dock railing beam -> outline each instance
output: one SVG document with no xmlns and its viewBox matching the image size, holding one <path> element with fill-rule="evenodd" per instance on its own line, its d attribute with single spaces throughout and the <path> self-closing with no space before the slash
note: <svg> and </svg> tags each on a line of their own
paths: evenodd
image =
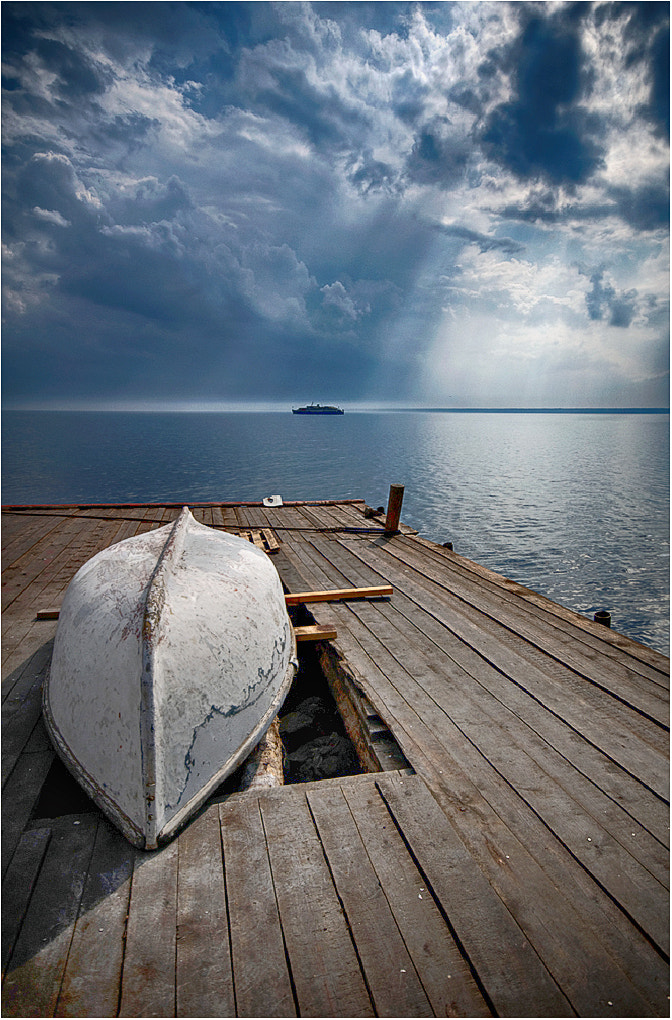
<svg viewBox="0 0 672 1020">
<path fill-rule="evenodd" d="M 387 514 L 385 525 L 385 532 L 389 534 L 393 534 L 398 532 L 402 504 L 404 492 L 404 486 L 400 484 L 392 484 L 390 487 Z"/>
</svg>

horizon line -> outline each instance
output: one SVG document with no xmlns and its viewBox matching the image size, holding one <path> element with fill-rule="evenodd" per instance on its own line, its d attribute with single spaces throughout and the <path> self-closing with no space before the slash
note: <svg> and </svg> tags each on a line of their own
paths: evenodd
<svg viewBox="0 0 672 1020">
<path fill-rule="evenodd" d="M 132 403 L 126 405 L 102 402 L 98 404 L 19 404 L 3 407 L 2 411 L 94 413 L 287 413 L 286 403 L 254 401 L 210 404 L 167 402 L 163 405 Z M 670 406 L 575 406 L 571 407 L 555 406 L 489 406 L 467 407 L 376 404 L 357 402 L 350 406 L 350 413 L 390 413 L 394 412 L 455 413 L 517 413 L 578 414 L 582 413 L 619 414 L 669 414 Z M 340 404 L 347 409 L 348 404 Z"/>
</svg>

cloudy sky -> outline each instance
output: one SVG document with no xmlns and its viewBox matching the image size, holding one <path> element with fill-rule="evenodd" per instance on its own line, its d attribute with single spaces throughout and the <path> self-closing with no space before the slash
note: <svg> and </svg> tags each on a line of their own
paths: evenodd
<svg viewBox="0 0 672 1020">
<path fill-rule="evenodd" d="M 5 406 L 109 406 L 327 401 L 363 406 L 664 406 L 669 394 L 669 5 L 665 3 L 386 3 L 2 3 L 3 92 L 3 385 Z"/>
</svg>

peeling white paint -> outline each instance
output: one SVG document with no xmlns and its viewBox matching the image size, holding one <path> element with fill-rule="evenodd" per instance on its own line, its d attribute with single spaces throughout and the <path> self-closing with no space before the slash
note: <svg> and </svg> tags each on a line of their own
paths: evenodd
<svg viewBox="0 0 672 1020">
<path fill-rule="evenodd" d="M 151 848 L 172 835 L 218 784 L 244 760 L 262 736 L 282 704 L 296 669 L 295 642 L 278 573 L 267 555 L 244 540 L 197 523 L 186 507 L 175 523 L 116 544 L 89 560 L 72 579 L 61 608 L 50 675 L 45 685 L 44 706 L 47 725 L 60 754 L 89 793 L 135 845 Z"/>
</svg>

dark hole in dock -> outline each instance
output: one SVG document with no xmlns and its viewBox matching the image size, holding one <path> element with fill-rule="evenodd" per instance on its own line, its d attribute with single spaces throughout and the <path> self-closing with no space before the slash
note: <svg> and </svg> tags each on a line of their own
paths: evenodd
<svg viewBox="0 0 672 1020">
<path fill-rule="evenodd" d="M 409 764 L 393 736 L 359 688 L 331 642 L 322 641 L 311 645 L 299 644 L 300 670 L 280 714 L 280 731 L 286 751 L 285 783 L 302 782 L 355 774 L 408 768 Z M 293 751 L 293 746 L 299 738 L 303 723 L 297 716 L 310 718 L 313 713 L 315 717 L 314 729 L 317 735 L 308 739 L 307 750 Z M 290 615 L 295 626 L 315 624 L 315 619 L 305 605 L 291 607 Z M 332 763 L 329 742 L 340 745 Z M 318 753 L 316 766 L 312 764 L 311 739 Z M 320 748 L 326 749 L 324 764 L 320 765 Z"/>
<path fill-rule="evenodd" d="M 278 716 L 284 755 L 284 783 L 288 785 L 358 774 L 368 771 L 361 763 L 332 694 L 320 661 L 321 644 L 301 643 L 298 647 L 299 669 Z M 216 791 L 216 798 L 236 791 L 240 786 L 245 763 Z M 314 624 L 314 618 L 303 606 L 291 607 L 291 615 L 294 625 Z"/>
<path fill-rule="evenodd" d="M 289 694 L 279 715 L 280 732 L 285 752 L 284 770 L 285 784 L 297 783 L 356 774 L 366 770 L 361 767 L 355 748 L 349 738 L 321 667 L 317 648 L 310 646 L 299 651 L 299 669 Z"/>
</svg>

